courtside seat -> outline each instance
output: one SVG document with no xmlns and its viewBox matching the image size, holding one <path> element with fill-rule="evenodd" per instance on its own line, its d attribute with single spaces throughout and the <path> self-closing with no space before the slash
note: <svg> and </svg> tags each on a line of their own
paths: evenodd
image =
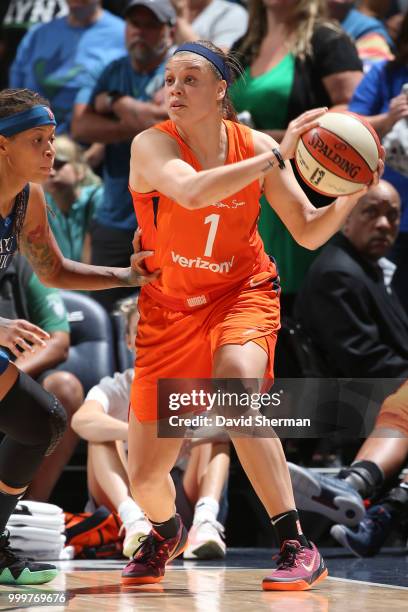
<svg viewBox="0 0 408 612">
<path fill-rule="evenodd" d="M 321 356 L 309 337 L 298 322 L 290 317 L 284 316 L 281 321 L 281 328 L 278 333 L 278 337 L 275 355 L 274 369 L 276 378 L 316 378 L 325 377 L 329 375 L 327 368 Z"/>
<path fill-rule="evenodd" d="M 71 343 L 67 360 L 59 365 L 57 369 L 68 371 L 76 375 L 83 385 L 85 394 L 105 376 L 111 376 L 117 368 L 115 361 L 112 326 L 109 316 L 103 307 L 92 298 L 79 292 L 60 291 L 68 312 L 68 316 L 71 330 Z"/>
<path fill-rule="evenodd" d="M 120 373 L 129 368 L 133 368 L 135 359 L 133 352 L 128 349 L 125 338 L 126 326 L 124 315 L 121 312 L 117 311 L 111 314 L 111 319 L 114 337 L 115 356 L 117 369 Z"/>
</svg>

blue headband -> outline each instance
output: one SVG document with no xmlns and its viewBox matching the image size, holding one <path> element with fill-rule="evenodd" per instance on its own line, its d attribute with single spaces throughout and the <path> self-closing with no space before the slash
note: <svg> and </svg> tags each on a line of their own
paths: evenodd
<svg viewBox="0 0 408 612">
<path fill-rule="evenodd" d="M 197 54 L 207 59 L 219 72 L 228 85 L 231 83 L 231 78 L 230 71 L 224 60 L 218 54 L 214 52 L 202 45 L 194 42 L 186 43 L 181 45 L 175 50 L 173 55 L 180 52 L 189 52 Z"/>
<path fill-rule="evenodd" d="M 47 125 L 57 125 L 52 111 L 47 106 L 37 105 L 25 111 L 20 112 L 10 116 L 0 118 L 0 134 L 7 137 L 12 136 L 23 131 L 37 127 Z"/>
</svg>

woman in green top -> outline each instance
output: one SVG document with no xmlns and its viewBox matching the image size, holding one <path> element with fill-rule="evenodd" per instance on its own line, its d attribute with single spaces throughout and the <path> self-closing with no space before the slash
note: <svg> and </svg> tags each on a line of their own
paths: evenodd
<svg viewBox="0 0 408 612">
<path fill-rule="evenodd" d="M 233 49 L 244 67 L 244 73 L 231 87 L 231 97 L 237 111 L 249 111 L 256 129 L 266 131 L 280 142 L 289 122 L 306 110 L 322 106 L 346 105 L 362 76 L 361 65 L 354 45 L 339 27 L 326 19 L 326 0 L 248 0 L 249 24 L 245 36 L 235 43 Z M 285 306 L 290 309 L 294 295 L 300 286 L 305 273 L 316 253 L 308 251 L 297 245 L 266 201 L 262 200 L 259 227 L 267 252 L 275 254 L 280 271 Z M 309 198 L 315 205 L 319 205 L 323 198 L 302 184 Z"/>
</svg>

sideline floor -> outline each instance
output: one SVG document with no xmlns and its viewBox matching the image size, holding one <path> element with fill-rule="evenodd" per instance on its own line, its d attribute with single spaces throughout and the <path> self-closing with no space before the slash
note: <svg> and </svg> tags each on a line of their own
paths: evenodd
<svg viewBox="0 0 408 612">
<path fill-rule="evenodd" d="M 201 562 L 176 560 L 167 570 L 165 579 L 161 584 L 142 587 L 120 587 L 120 572 L 124 561 L 95 560 L 57 562 L 62 572 L 55 580 L 42 588 L 15 587 L 0 587 L 0 610 L 46 610 L 50 612 L 65 610 L 99 612 L 112 611 L 125 612 L 135 610 L 174 612 L 267 612 L 345 612 L 383 612 L 387 609 L 408 610 L 408 555 L 405 549 L 386 549 L 382 554 L 370 559 L 358 559 L 341 550 L 332 548 L 323 550 L 330 576 L 311 591 L 278 593 L 262 592 L 260 584 L 262 578 L 273 565 L 270 549 L 230 549 L 224 562 Z M 26 596 L 27 600 L 33 592 L 37 595 L 48 593 L 58 596 L 58 592 L 65 592 L 66 605 L 34 605 L 12 602 L 11 598 L 17 594 Z"/>
</svg>

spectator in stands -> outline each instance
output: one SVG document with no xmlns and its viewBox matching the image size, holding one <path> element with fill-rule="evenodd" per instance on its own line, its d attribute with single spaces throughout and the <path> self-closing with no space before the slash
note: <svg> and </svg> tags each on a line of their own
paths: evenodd
<svg viewBox="0 0 408 612">
<path fill-rule="evenodd" d="M 177 14 L 177 21 L 175 39 L 177 45 L 187 41 L 208 40 L 227 52 L 235 41 L 242 37 L 247 29 L 248 15 L 245 7 L 227 0 L 172 0 Z"/>
<path fill-rule="evenodd" d="M 342 523 L 332 526 L 331 534 L 338 542 L 360 557 L 371 556 L 379 551 L 394 528 L 400 528 L 408 515 L 408 475 L 399 484 L 377 497 L 385 482 L 395 477 L 406 464 L 408 457 L 408 385 L 406 381 L 396 392 L 386 398 L 381 408 L 373 431 L 358 452 L 354 461 L 349 467 L 343 468 L 335 478 L 329 478 L 312 472 L 304 468 L 289 464 L 296 502 L 299 508 L 316 512 Z M 364 510 L 363 499 L 375 497 L 375 501 L 354 529 L 345 524 L 356 524 L 355 517 L 359 517 Z"/>
<path fill-rule="evenodd" d="M 393 290 L 392 277 L 395 266 L 384 257 L 392 246 L 398 234 L 400 215 L 400 198 L 394 186 L 381 179 L 379 184 L 370 188 L 361 198 L 349 216 L 341 233 L 336 235 L 323 249 L 308 271 L 304 284 L 296 299 L 295 314 L 321 354 L 331 376 L 365 378 L 408 378 L 408 317 Z"/>
<path fill-rule="evenodd" d="M 103 189 L 100 178 L 94 174 L 83 158 L 83 154 L 79 145 L 65 135 L 56 136 L 55 145 L 56 153 L 53 168 L 48 179 L 44 184 L 44 189 L 48 208 L 48 221 L 59 246 L 64 256 L 70 259 L 90 264 L 90 226 L 96 212 L 103 198 Z"/>
<path fill-rule="evenodd" d="M 402 212 L 400 232 L 390 256 L 392 260 L 397 266 L 394 282 L 395 288 L 407 313 L 408 311 L 408 284 L 406 280 L 408 275 L 408 126 L 407 122 L 408 114 L 408 90 L 404 93 L 403 88 L 404 84 L 408 84 L 408 11 L 402 23 L 399 35 L 396 42 L 395 60 L 388 62 L 383 62 L 374 66 L 361 82 L 355 92 L 348 109 L 367 117 L 370 122 L 382 138 L 386 151 L 386 162 L 384 178 L 394 185 L 400 195 L 402 206 Z"/>
<path fill-rule="evenodd" d="M 244 66 L 244 75 L 231 87 L 231 97 L 237 111 L 249 111 L 255 128 L 266 131 L 280 141 L 289 122 L 303 112 L 314 107 L 339 105 L 348 103 L 356 86 L 362 77 L 361 64 L 354 45 L 341 29 L 325 19 L 325 0 L 249 0 L 249 24 L 246 34 L 233 47 Z M 274 254 L 278 263 L 282 285 L 284 313 L 290 305 L 303 277 L 315 254 L 297 245 L 266 201 L 262 198 L 259 228 L 267 252 Z M 322 200 L 298 178 L 311 201 L 317 206 Z"/>
<path fill-rule="evenodd" d="M 163 87 L 165 59 L 172 43 L 176 16 L 170 0 L 130 0 L 125 11 L 127 55 L 111 63 L 103 72 L 94 88 L 88 88 L 80 94 L 81 102 L 75 105 L 72 129 L 74 138 L 83 142 L 103 142 L 106 146 L 103 171 L 104 183 L 104 196 L 102 204 L 98 209 L 92 235 L 92 263 L 100 265 L 104 262 L 110 265 L 124 266 L 132 252 L 132 236 L 137 225 L 131 197 L 128 188 L 130 149 L 132 138 L 139 132 L 167 117 L 164 106 L 153 102 L 153 96 Z M 112 309 L 115 302 L 133 292 L 131 287 L 97 292 L 94 297 L 108 310 Z"/>
<path fill-rule="evenodd" d="M 67 0 L 69 11 L 68 15 L 34 27 L 29 30 L 18 47 L 17 54 L 10 71 L 10 87 L 32 89 L 50 100 L 58 124 L 57 133 L 69 133 L 72 109 L 79 91 L 83 86 L 92 86 L 104 67 L 111 61 L 124 54 L 125 50 L 123 42 L 124 26 L 123 20 L 102 9 L 100 0 Z"/>
<path fill-rule="evenodd" d="M 138 544 L 139 536 L 148 534 L 151 528 L 141 509 L 132 498 L 126 468 L 126 458 L 121 459 L 119 441 L 127 447 L 129 397 L 134 368 L 101 380 L 99 384 L 90 390 L 83 404 L 73 417 L 72 426 L 81 437 L 88 441 L 88 486 L 91 497 L 96 506 L 103 505 L 118 513 L 123 522 L 126 533 L 123 548 L 125 556 L 131 557 Z M 225 545 L 222 538 L 223 528 L 217 518 L 229 467 L 228 442 L 207 442 L 199 445 L 200 440 L 193 440 L 191 453 L 187 465 L 180 459 L 173 473 L 177 494 L 176 505 L 190 531 L 189 544 L 184 554 L 185 558 L 213 558 L 225 556 Z M 137 300 L 129 298 L 122 303 L 122 311 L 126 317 L 126 340 L 130 351 L 134 348 L 138 317 Z"/>
<path fill-rule="evenodd" d="M 38 349 L 34 352 L 26 351 L 14 360 L 15 365 L 42 385 L 45 390 L 55 395 L 64 407 L 68 417 L 68 423 L 83 401 L 83 391 L 81 383 L 74 375 L 65 371 L 57 371 L 53 369 L 67 358 L 70 342 L 67 314 L 59 290 L 43 286 L 24 257 L 17 254 L 9 268 L 0 272 L 0 316 L 12 319 L 23 319 L 40 327 L 51 335 L 45 347 Z M 72 454 L 77 443 L 78 438 L 69 425 L 54 453 L 43 460 L 26 494 L 29 499 L 40 501 L 47 501 L 57 480 Z"/>
<path fill-rule="evenodd" d="M 0 89 L 6 88 L 8 84 L 8 78 L 9 68 L 15 56 L 17 48 L 21 40 L 31 26 L 41 23 L 46 23 L 55 18 L 65 16 L 68 12 L 68 8 L 66 0 L 54 0 L 54 2 L 49 2 L 49 0 L 2 0 L 0 8 Z"/>
<path fill-rule="evenodd" d="M 393 43 L 385 24 L 379 19 L 359 10 L 356 6 L 356 2 L 345 0 L 328 0 L 329 13 L 332 18 L 338 20 L 344 30 L 355 42 L 359 56 L 363 63 L 364 71 L 367 72 L 373 64 L 379 61 L 392 59 L 392 51 Z"/>
</svg>

